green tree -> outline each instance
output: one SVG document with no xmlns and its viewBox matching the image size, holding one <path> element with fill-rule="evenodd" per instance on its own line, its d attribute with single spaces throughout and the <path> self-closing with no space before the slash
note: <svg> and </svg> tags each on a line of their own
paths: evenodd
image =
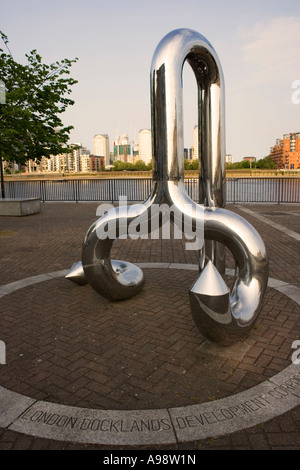
<svg viewBox="0 0 300 470">
<path fill-rule="evenodd" d="M 250 168 L 251 164 L 250 166 L 250 161 L 248 160 L 243 160 L 241 163 L 241 168 Z"/>
<path fill-rule="evenodd" d="M 252 162 L 252 170 L 253 168 L 262 169 L 271 169 L 275 168 L 275 165 L 270 156 L 268 156 L 255 162 Z M 231 163 L 227 163 L 226 165 L 226 169 L 239 169 L 250 168 L 250 162 L 246 160 L 243 160 L 243 161 Z"/>
<path fill-rule="evenodd" d="M 120 171 L 131 170 L 133 169 L 133 165 L 132 163 L 128 163 L 117 160 L 116 162 L 115 160 L 113 167 L 112 166 L 112 171 Z"/>
<path fill-rule="evenodd" d="M 134 165 L 134 170 L 139 171 L 146 171 L 148 170 L 147 165 L 143 160 L 137 160 Z"/>
<path fill-rule="evenodd" d="M 190 170 L 190 164 L 189 160 L 185 159 L 184 162 L 184 169 L 186 170 Z"/>
<path fill-rule="evenodd" d="M 271 169 L 275 168 L 275 164 L 272 160 L 270 156 L 268 156 L 264 158 L 257 161 L 256 164 L 256 168 L 263 169 Z"/>
<path fill-rule="evenodd" d="M 42 58 L 35 49 L 25 56 L 28 62 L 24 65 L 19 63 L 14 60 L 8 46 L 8 40 L 6 35 L 0 32 L 1 37 L 9 53 L 0 48 L 0 78 L 5 83 L 6 91 L 6 104 L 2 106 L 0 117 L 0 137 L 1 153 L 4 160 L 23 164 L 29 159 L 40 161 L 43 156 L 47 156 L 70 152 L 68 144 L 70 131 L 74 126 L 64 126 L 60 116 L 68 106 L 73 105 L 74 101 L 69 98 L 71 87 L 78 82 L 69 76 L 71 65 L 79 59 L 64 59 L 48 65 L 42 62 Z"/>
<path fill-rule="evenodd" d="M 198 159 L 192 160 L 193 161 L 185 159 L 184 162 L 184 169 L 187 170 L 199 170 L 199 163 Z"/>
<path fill-rule="evenodd" d="M 150 171 L 152 168 L 152 161 L 148 164 L 141 160 L 136 161 L 136 163 L 134 164 L 127 162 L 123 162 L 119 160 L 117 160 L 116 162 L 115 160 L 113 167 L 112 166 L 112 171 Z"/>
</svg>

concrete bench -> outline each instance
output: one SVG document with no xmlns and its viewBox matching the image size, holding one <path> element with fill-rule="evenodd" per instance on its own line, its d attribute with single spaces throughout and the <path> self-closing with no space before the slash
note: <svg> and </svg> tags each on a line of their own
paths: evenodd
<svg viewBox="0 0 300 470">
<path fill-rule="evenodd" d="M 0 216 L 24 216 L 38 213 L 40 212 L 41 198 L 6 198 L 4 199 L 0 199 Z"/>
</svg>

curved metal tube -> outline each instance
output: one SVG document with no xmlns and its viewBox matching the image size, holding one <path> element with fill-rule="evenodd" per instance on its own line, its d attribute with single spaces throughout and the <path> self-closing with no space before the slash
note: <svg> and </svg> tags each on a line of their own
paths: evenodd
<svg viewBox="0 0 300 470">
<path fill-rule="evenodd" d="M 231 293 L 214 265 L 209 261 L 197 280 L 190 290 L 190 301 L 193 317 L 198 328 L 206 338 L 227 345 L 246 337 L 253 326 L 261 308 L 268 280 L 268 260 L 264 244 L 259 234 L 245 219 L 225 209 L 205 209 L 205 224 L 204 234 L 205 238 L 220 242 L 231 251 L 236 263 L 235 281 Z"/>
<path fill-rule="evenodd" d="M 156 48 L 151 65 L 151 105 L 153 161 L 153 192 L 144 203 L 128 208 L 109 211 L 92 225 L 85 238 L 82 251 L 82 266 L 86 279 L 97 292 L 113 300 L 120 300 L 141 293 L 144 281 L 143 273 L 137 266 L 121 261 L 110 260 L 110 251 L 114 240 L 142 213 L 147 213 L 146 219 L 150 221 L 151 207 L 155 204 L 165 204 L 176 209 L 178 215 L 191 217 L 193 228 L 204 223 L 205 253 L 201 251 L 199 264 L 200 276 L 189 291 L 192 314 L 199 331 L 207 338 L 228 345 L 247 336 L 261 308 L 268 278 L 268 260 L 262 239 L 252 226 L 240 216 L 223 208 L 225 201 L 225 163 L 224 84 L 221 66 L 217 54 L 209 42 L 197 32 L 187 29 L 178 29 L 165 36 Z M 184 187 L 183 103 L 182 88 L 182 71 L 186 60 L 194 71 L 198 88 L 199 130 L 199 184 L 200 204 L 195 203 L 188 195 Z M 235 283 L 230 293 L 222 277 L 224 273 L 224 246 L 231 250 L 237 266 Z M 116 221 L 115 238 L 100 239 L 98 235 L 108 221 Z M 174 217 L 172 222 L 183 230 L 183 217 Z M 73 277 L 81 284 L 82 278 L 77 272 Z"/>
<path fill-rule="evenodd" d="M 144 284 L 144 276 L 142 270 L 134 264 L 119 260 L 110 260 L 110 252 L 114 241 L 118 239 L 122 233 L 126 233 L 129 224 L 143 212 L 147 212 L 148 204 L 144 203 L 143 205 L 139 204 L 129 207 L 118 207 L 114 210 L 108 212 L 97 220 L 90 228 L 87 233 L 83 244 L 82 253 L 82 265 L 87 282 L 100 294 L 112 300 L 122 300 L 136 295 L 140 293 Z M 113 226 L 115 234 L 108 234 L 104 229 L 112 222 L 116 222 Z M 99 238 L 99 234 L 106 232 L 107 237 L 103 239 Z"/>
</svg>

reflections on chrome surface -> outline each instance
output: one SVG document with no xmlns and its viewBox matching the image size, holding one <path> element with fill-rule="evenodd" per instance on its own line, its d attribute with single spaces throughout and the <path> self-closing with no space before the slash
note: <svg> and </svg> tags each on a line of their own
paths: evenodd
<svg viewBox="0 0 300 470">
<path fill-rule="evenodd" d="M 143 290 L 144 278 L 142 270 L 134 264 L 118 260 L 111 260 L 110 253 L 113 242 L 128 230 L 129 225 L 143 213 L 150 222 L 151 206 L 165 204 L 176 209 L 175 213 L 189 217 L 193 228 L 202 227 L 201 234 L 197 233 L 199 253 L 199 276 L 189 291 L 191 309 L 194 320 L 199 330 L 207 339 L 227 345 L 246 337 L 253 325 L 261 308 L 268 279 L 268 261 L 264 244 L 259 234 L 245 219 L 225 209 L 225 149 L 224 82 L 222 70 L 218 56 L 211 44 L 201 34 L 189 29 L 177 29 L 168 34 L 159 42 L 152 59 L 150 79 L 151 95 L 151 114 L 153 161 L 153 188 L 149 197 L 144 203 L 131 206 L 130 210 L 114 209 L 101 216 L 88 230 L 83 244 L 81 264 L 71 268 L 67 278 L 79 283 L 87 282 L 100 294 L 112 300 L 122 300 L 139 294 Z M 184 186 L 183 98 L 182 71 L 185 62 L 189 63 L 194 72 L 198 88 L 199 192 L 198 204 L 189 197 Z M 225 248 L 230 249 L 236 264 L 235 280 L 232 290 L 228 289 L 224 281 L 225 267 Z M 109 220 L 115 222 L 115 237 L 99 237 Z M 174 216 L 171 222 L 184 232 L 183 221 L 184 217 Z"/>
</svg>

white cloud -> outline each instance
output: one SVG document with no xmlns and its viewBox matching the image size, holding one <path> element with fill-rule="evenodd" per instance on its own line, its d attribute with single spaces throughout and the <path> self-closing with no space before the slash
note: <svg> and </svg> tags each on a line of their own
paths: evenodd
<svg viewBox="0 0 300 470">
<path fill-rule="evenodd" d="M 282 17 L 280 18 L 274 18 L 266 22 L 259 22 L 248 29 L 240 29 L 238 35 L 239 39 L 242 43 L 242 51 L 245 68 L 244 72 L 247 76 L 246 82 L 255 85 L 260 83 L 275 82 L 291 82 L 300 77 L 300 64 L 299 57 L 300 35 L 300 17 Z"/>
</svg>

